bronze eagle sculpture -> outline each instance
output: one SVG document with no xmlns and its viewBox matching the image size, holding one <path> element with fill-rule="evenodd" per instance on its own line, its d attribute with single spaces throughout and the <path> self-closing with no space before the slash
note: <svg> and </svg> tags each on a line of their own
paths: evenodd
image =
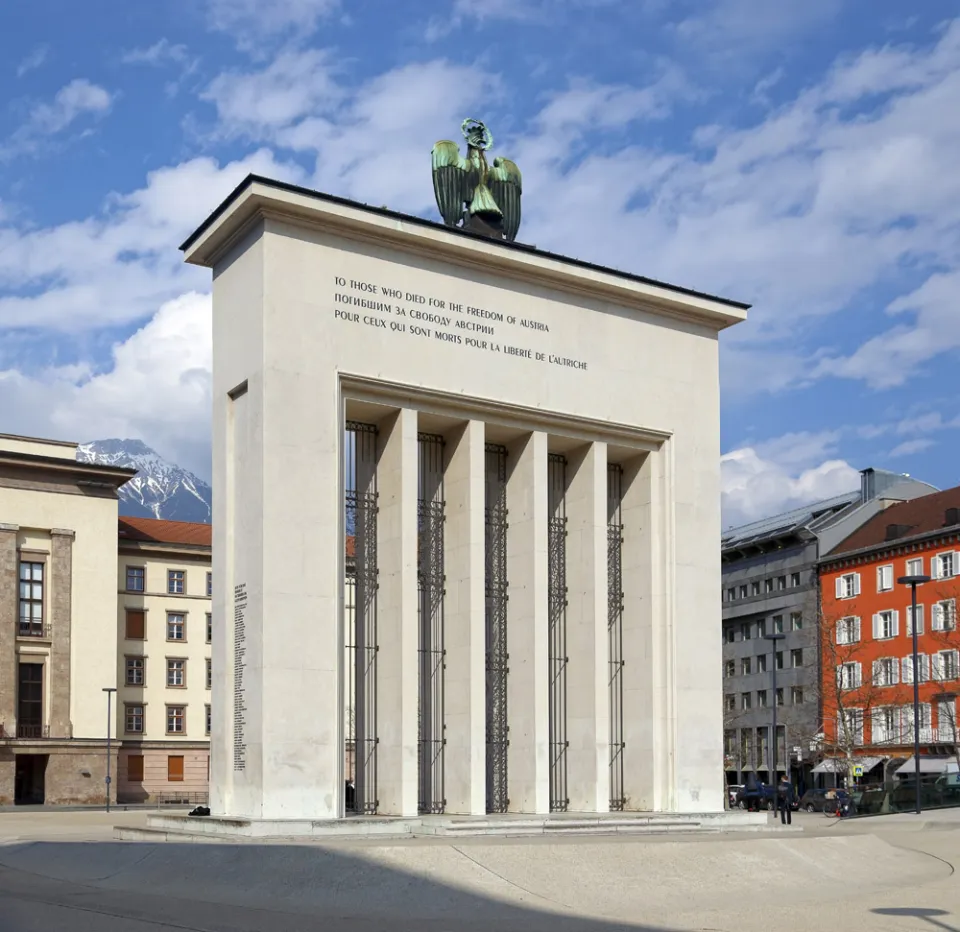
<svg viewBox="0 0 960 932">
<path fill-rule="evenodd" d="M 462 223 L 461 228 L 514 242 L 520 225 L 522 184 L 521 174 L 516 164 L 498 155 L 489 166 L 484 152 L 492 146 L 493 136 L 481 120 L 466 119 L 460 128 L 467 142 L 467 156 L 463 157 L 456 142 L 448 140 L 437 141 L 432 150 L 432 169 L 434 188 L 438 208 L 445 224 L 452 227 Z"/>
</svg>

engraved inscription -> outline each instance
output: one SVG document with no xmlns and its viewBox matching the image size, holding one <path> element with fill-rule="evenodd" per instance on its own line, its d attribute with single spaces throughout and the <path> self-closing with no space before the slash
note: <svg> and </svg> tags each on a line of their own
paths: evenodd
<svg viewBox="0 0 960 932">
<path fill-rule="evenodd" d="M 235 771 L 245 771 L 246 760 L 245 727 L 246 723 L 245 716 L 246 711 L 244 678 L 245 662 L 245 611 L 247 603 L 246 585 L 242 583 L 234 586 L 234 751 L 233 767 Z"/>
</svg>

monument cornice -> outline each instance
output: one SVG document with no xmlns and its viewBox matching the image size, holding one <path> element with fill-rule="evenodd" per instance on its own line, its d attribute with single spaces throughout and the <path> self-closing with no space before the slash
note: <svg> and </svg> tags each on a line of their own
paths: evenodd
<svg viewBox="0 0 960 932">
<path fill-rule="evenodd" d="M 575 259 L 546 252 L 524 244 L 493 240 L 458 228 L 449 228 L 420 218 L 339 198 L 250 174 L 180 247 L 188 263 L 213 268 L 243 237 L 267 218 L 393 247 L 410 252 L 499 273 L 528 282 L 533 281 L 561 290 L 610 301 L 620 306 L 692 322 L 717 331 L 745 320 L 749 305 L 675 286 Z"/>
</svg>

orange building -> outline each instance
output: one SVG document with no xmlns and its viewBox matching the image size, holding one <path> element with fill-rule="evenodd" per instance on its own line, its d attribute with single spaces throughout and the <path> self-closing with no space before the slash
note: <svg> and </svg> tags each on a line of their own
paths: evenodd
<svg viewBox="0 0 960 932">
<path fill-rule="evenodd" d="M 932 580 L 917 587 L 917 614 L 921 757 L 922 771 L 941 773 L 957 758 L 957 697 L 960 692 L 960 634 L 957 629 L 956 608 L 960 587 L 960 491 L 958 487 L 894 505 L 884 510 L 831 550 L 820 561 L 821 606 L 820 615 L 822 732 L 825 756 L 821 772 L 844 771 L 843 759 L 855 755 L 863 765 L 864 782 L 879 782 L 895 768 L 890 758 L 903 760 L 913 755 L 914 733 L 911 587 L 896 581 L 906 575 L 929 575 Z"/>
</svg>

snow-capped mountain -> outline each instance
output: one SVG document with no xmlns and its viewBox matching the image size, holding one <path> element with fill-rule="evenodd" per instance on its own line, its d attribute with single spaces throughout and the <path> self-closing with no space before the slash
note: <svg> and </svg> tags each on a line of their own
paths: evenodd
<svg viewBox="0 0 960 932">
<path fill-rule="evenodd" d="M 108 439 L 82 444 L 78 447 L 77 459 L 83 462 L 92 462 L 137 469 L 139 473 L 119 490 L 119 511 L 121 515 L 181 521 L 207 523 L 211 521 L 212 489 L 195 475 L 166 460 L 138 439 Z"/>
</svg>

